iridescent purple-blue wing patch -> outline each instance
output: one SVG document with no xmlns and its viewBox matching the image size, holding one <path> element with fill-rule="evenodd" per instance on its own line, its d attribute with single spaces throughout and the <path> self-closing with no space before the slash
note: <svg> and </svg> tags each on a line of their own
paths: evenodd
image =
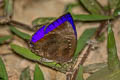
<svg viewBox="0 0 120 80">
<path fill-rule="evenodd" d="M 76 40 L 77 38 L 77 34 L 76 29 L 74 23 L 74 22 L 70 13 L 68 13 L 64 15 L 59 18 L 47 26 L 47 28 L 45 25 L 38 30 L 32 37 L 32 40 L 31 41 L 35 43 L 36 42 L 42 38 L 51 31 L 52 31 L 56 28 L 62 24 L 66 21 L 67 21 L 72 25 L 74 32 L 76 36 Z M 44 28 L 46 27 L 46 29 Z"/>
</svg>

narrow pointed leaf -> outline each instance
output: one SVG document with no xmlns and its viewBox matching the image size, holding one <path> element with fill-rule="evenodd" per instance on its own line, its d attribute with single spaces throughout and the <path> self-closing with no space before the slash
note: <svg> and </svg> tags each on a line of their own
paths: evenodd
<svg viewBox="0 0 120 80">
<path fill-rule="evenodd" d="M 93 63 L 95 64 L 91 64 L 84 66 L 84 71 L 85 73 L 89 73 L 94 71 L 94 72 L 99 70 L 107 66 L 107 63 Z"/>
<path fill-rule="evenodd" d="M 96 28 L 89 28 L 91 29 L 86 29 L 80 37 L 78 41 L 77 42 L 77 46 L 74 56 L 74 60 L 77 56 L 78 57 L 79 54 L 85 46 L 87 42 L 88 41 L 89 41 L 92 36 L 93 36 L 96 31 Z"/>
<path fill-rule="evenodd" d="M 28 49 L 14 44 L 11 44 L 11 47 L 17 54 L 22 56 L 23 57 L 27 58 L 27 59 L 35 61 L 45 65 L 53 68 L 57 70 L 59 69 L 57 68 L 61 68 L 61 65 L 59 64 L 56 63 L 58 62 L 41 62 L 41 57 L 36 55 L 37 54 L 33 53 Z M 64 70 L 68 67 L 64 65 L 65 67 L 65 69 Z M 62 72 L 65 72 L 61 70 L 59 70 Z"/>
<path fill-rule="evenodd" d="M 81 64 L 80 66 L 75 80 L 84 80 L 83 77 L 83 68 Z"/>
<path fill-rule="evenodd" d="M 5 16 L 10 17 L 13 15 L 13 0 L 4 0 L 4 6 L 5 4 L 4 8 L 5 12 Z"/>
<path fill-rule="evenodd" d="M 103 14 L 103 11 L 99 4 L 98 4 L 96 0 L 79 0 L 88 11 L 92 14 Z"/>
<path fill-rule="evenodd" d="M 72 14 L 73 19 L 76 21 L 99 21 L 112 19 L 114 18 L 111 16 L 98 15 L 92 15 L 80 14 Z"/>
<path fill-rule="evenodd" d="M 99 21 L 104 20 L 113 19 L 115 17 L 111 16 L 97 15 L 94 15 L 90 14 L 92 15 L 82 14 L 72 14 L 73 19 L 76 21 Z M 55 17 L 51 18 L 47 17 L 49 18 L 39 18 L 35 19 L 32 23 L 33 25 L 37 25 L 49 23 L 51 21 L 56 20 L 56 18 Z"/>
<path fill-rule="evenodd" d="M 44 80 L 44 76 L 41 70 L 42 69 L 40 69 L 38 64 L 36 64 L 35 67 L 34 76 L 34 80 Z"/>
<path fill-rule="evenodd" d="M 30 71 L 29 67 L 25 68 L 22 72 L 20 76 L 20 80 L 31 80 Z"/>
<path fill-rule="evenodd" d="M 55 68 L 56 66 L 57 69 L 62 67 L 60 66 L 62 65 L 55 63 L 57 62 L 41 62 L 39 61 L 41 61 L 41 57 L 36 55 L 37 54 L 33 53 L 28 49 L 14 44 L 11 44 L 11 48 L 19 55 L 21 55 L 21 56 L 26 58 L 30 60 L 36 61 L 36 62 L 40 62 L 42 64 L 43 64 L 50 67 L 54 67 Z"/>
<path fill-rule="evenodd" d="M 108 65 L 109 69 L 113 71 L 118 70 L 120 70 L 120 62 L 118 58 L 116 46 L 114 35 L 113 30 L 112 32 L 111 24 L 108 24 L 108 38 L 107 42 L 108 54 Z"/>
<path fill-rule="evenodd" d="M 46 65 L 53 68 L 56 67 L 57 68 L 61 68 L 61 65 L 59 64 L 56 63 L 58 62 L 43 62 L 42 64 Z"/>
<path fill-rule="evenodd" d="M 29 49 L 21 47 L 17 45 L 13 44 L 11 44 L 11 48 L 18 54 L 28 59 L 36 61 L 39 61 L 41 57 L 37 56 L 36 54 L 31 52 Z"/>
<path fill-rule="evenodd" d="M 57 18 L 53 17 L 39 17 L 41 18 L 36 18 L 36 19 L 32 21 L 32 25 L 34 26 L 37 25 L 49 23 L 51 21 L 55 20 Z"/>
<path fill-rule="evenodd" d="M 87 80 L 120 80 L 120 70 L 113 72 L 112 72 L 107 68 L 109 67 L 105 67 L 100 70 L 96 72 L 86 79 Z"/>
<path fill-rule="evenodd" d="M 8 77 L 6 69 L 4 64 L 0 56 L 0 76 L 1 80 L 8 80 Z"/>
<path fill-rule="evenodd" d="M 0 44 L 2 44 L 7 40 L 12 38 L 13 37 L 9 35 L 5 35 L 7 36 L 0 37 Z"/>
<path fill-rule="evenodd" d="M 32 39 L 31 38 L 31 36 L 29 34 L 25 33 L 22 32 L 15 28 L 16 27 L 10 26 L 10 30 L 18 36 L 26 40 Z"/>
</svg>

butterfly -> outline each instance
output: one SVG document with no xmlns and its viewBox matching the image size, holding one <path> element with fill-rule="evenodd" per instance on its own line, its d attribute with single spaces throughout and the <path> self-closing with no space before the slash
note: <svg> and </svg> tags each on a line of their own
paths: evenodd
<svg viewBox="0 0 120 80">
<path fill-rule="evenodd" d="M 59 62 L 67 62 L 71 61 L 71 60 L 74 55 L 75 49 L 76 51 L 77 38 L 77 34 L 73 19 L 70 13 L 67 13 L 65 14 L 54 21 L 48 25 L 45 25 L 38 29 L 33 35 L 30 41 L 30 47 L 32 51 L 33 52 L 45 59 Z"/>
</svg>

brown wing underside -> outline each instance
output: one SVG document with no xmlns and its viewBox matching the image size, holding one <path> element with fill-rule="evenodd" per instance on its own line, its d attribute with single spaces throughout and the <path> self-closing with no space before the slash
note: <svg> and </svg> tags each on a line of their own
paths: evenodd
<svg viewBox="0 0 120 80">
<path fill-rule="evenodd" d="M 65 62 L 71 60 L 71 59 L 74 54 L 74 52 L 76 48 L 76 41 L 77 43 L 76 37 L 74 33 L 74 31 L 71 24 L 69 22 L 65 22 L 58 27 L 44 36 L 45 37 L 41 39 L 35 43 L 32 43 L 33 47 L 32 46 L 32 51 L 36 53 L 36 54 L 41 56 L 42 57 L 52 60 L 58 61 L 61 62 Z"/>
</svg>

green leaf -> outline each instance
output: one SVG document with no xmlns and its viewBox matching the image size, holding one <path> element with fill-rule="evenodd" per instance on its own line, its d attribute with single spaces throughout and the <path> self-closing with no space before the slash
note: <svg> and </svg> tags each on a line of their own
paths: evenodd
<svg viewBox="0 0 120 80">
<path fill-rule="evenodd" d="M 40 69 L 38 64 L 36 64 L 35 67 L 34 76 L 34 80 L 44 80 L 44 76 L 41 70 L 42 69 Z"/>
<path fill-rule="evenodd" d="M 54 17 L 42 17 L 38 18 L 32 21 L 32 24 L 33 26 L 38 25 L 45 24 L 50 22 L 54 20 L 56 20 L 56 18 Z"/>
<path fill-rule="evenodd" d="M 5 35 L 7 36 L 0 37 L 0 44 L 2 44 L 7 40 L 12 38 L 12 36 L 10 35 Z"/>
<path fill-rule="evenodd" d="M 84 80 L 83 77 L 83 68 L 81 64 L 80 67 L 79 67 L 77 75 L 75 80 Z"/>
<path fill-rule="evenodd" d="M 80 5 L 81 4 L 75 3 L 71 3 L 67 5 L 66 4 L 65 11 L 63 12 L 67 13 L 68 12 L 72 12 L 72 8 L 73 8 Z"/>
<path fill-rule="evenodd" d="M 98 4 L 96 0 L 80 0 L 80 1 L 83 5 L 90 13 L 95 14 L 103 14 L 103 11 L 99 4 Z"/>
<path fill-rule="evenodd" d="M 12 26 L 10 26 L 10 30 L 16 34 L 18 36 L 26 40 L 32 39 L 31 38 L 31 36 L 18 30 L 16 28 Z"/>
<path fill-rule="evenodd" d="M 8 77 L 6 69 L 4 64 L 0 56 L 0 76 L 1 80 L 8 80 Z"/>
<path fill-rule="evenodd" d="M 109 67 L 105 67 L 100 70 L 96 72 L 86 79 L 87 80 L 120 80 L 120 70 L 113 72 L 112 72 L 107 68 Z"/>
<path fill-rule="evenodd" d="M 20 80 L 31 80 L 30 71 L 29 67 L 26 67 L 22 72 L 20 76 Z"/>
<path fill-rule="evenodd" d="M 99 15 L 94 15 L 80 14 L 72 14 L 73 19 L 76 21 L 99 21 L 104 20 L 113 19 L 113 16 L 109 16 Z M 45 18 L 39 18 L 35 19 L 32 23 L 33 25 L 37 25 L 49 23 L 52 21 L 58 19 L 54 17 L 55 18 L 51 18 L 47 17 Z"/>
<path fill-rule="evenodd" d="M 15 52 L 24 57 L 31 60 L 38 61 L 42 58 L 36 55 L 36 54 L 31 52 L 29 49 L 21 47 L 17 45 L 13 44 L 11 44 L 11 47 Z"/>
<path fill-rule="evenodd" d="M 113 19 L 113 17 L 112 16 L 108 16 L 98 15 L 92 15 L 80 14 L 72 14 L 73 19 L 76 21 L 97 21 L 106 20 Z"/>
<path fill-rule="evenodd" d="M 5 4 L 4 8 L 5 12 L 5 16 L 9 17 L 12 16 L 13 12 L 13 0 L 4 0 L 4 4 Z"/>
<path fill-rule="evenodd" d="M 59 64 L 56 62 L 44 62 L 41 64 L 43 64 L 50 67 L 54 68 L 59 69 L 63 66 L 61 64 L 63 63 Z"/>
<path fill-rule="evenodd" d="M 115 41 L 114 34 L 111 27 L 111 24 L 108 24 L 108 38 L 107 42 L 108 56 L 108 65 L 109 69 L 113 71 L 120 70 L 120 64 L 119 59 L 117 54 L 117 50 Z"/>
<path fill-rule="evenodd" d="M 84 67 L 83 71 L 84 69 L 84 73 L 89 73 L 97 71 L 107 66 L 107 63 L 93 63 L 95 64 L 91 64 L 84 66 Z"/>
<path fill-rule="evenodd" d="M 78 41 L 77 42 L 77 47 L 74 55 L 74 59 L 76 59 L 77 58 L 79 54 L 85 46 L 87 42 L 88 41 L 89 41 L 92 36 L 93 36 L 96 31 L 96 28 L 89 28 L 91 29 L 86 29 L 80 37 Z"/>
<path fill-rule="evenodd" d="M 40 61 L 43 59 L 41 57 L 36 55 L 36 54 L 31 52 L 29 49 L 22 47 L 19 46 L 14 44 L 11 44 L 11 48 L 18 54 L 30 60 L 32 60 L 38 62 L 42 64 L 50 67 L 53 68 L 62 72 L 66 72 L 65 71 L 68 67 L 68 65 L 63 63 L 64 64 L 63 68 L 61 68 L 62 62 L 61 65 L 56 62 L 50 62 Z"/>
</svg>

